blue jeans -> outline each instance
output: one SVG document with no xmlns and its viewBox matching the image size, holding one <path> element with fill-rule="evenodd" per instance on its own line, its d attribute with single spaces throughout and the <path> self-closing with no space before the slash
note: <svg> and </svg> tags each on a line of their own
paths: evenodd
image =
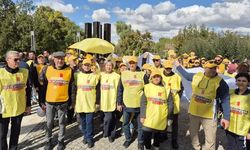
<svg viewBox="0 0 250 150">
<path fill-rule="evenodd" d="M 137 129 L 138 135 L 137 140 L 138 138 L 138 143 L 142 143 L 141 144 L 143 143 L 143 138 L 142 125 L 140 121 L 140 112 L 128 112 L 125 110 L 123 112 L 123 130 L 125 135 L 126 141 L 127 141 L 131 142 L 132 138 L 132 136 L 130 130 L 130 120 L 132 113 L 134 113 L 134 118 L 132 118 L 137 120 Z"/>
<path fill-rule="evenodd" d="M 94 113 L 79 113 L 81 121 L 82 131 L 84 137 L 87 141 L 88 142 L 93 142 L 93 137 L 94 125 L 93 121 Z"/>
</svg>

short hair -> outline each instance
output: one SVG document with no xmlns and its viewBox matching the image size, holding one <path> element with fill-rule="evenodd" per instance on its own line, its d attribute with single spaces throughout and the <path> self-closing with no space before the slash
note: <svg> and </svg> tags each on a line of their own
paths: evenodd
<svg viewBox="0 0 250 150">
<path fill-rule="evenodd" d="M 247 73 L 238 73 L 235 78 L 236 80 L 240 77 L 245 77 L 248 81 L 249 83 L 250 81 L 250 75 Z"/>
<path fill-rule="evenodd" d="M 36 54 L 36 52 L 34 51 L 29 51 L 28 54 L 31 53 Z"/>
<path fill-rule="evenodd" d="M 109 60 L 105 60 L 104 62 L 105 66 L 107 63 L 111 63 L 113 68 L 114 68 L 115 64 L 114 65 L 113 61 Z"/>
<path fill-rule="evenodd" d="M 18 55 L 19 57 L 19 52 L 17 51 L 7 51 L 6 54 L 6 60 L 12 55 Z"/>
</svg>

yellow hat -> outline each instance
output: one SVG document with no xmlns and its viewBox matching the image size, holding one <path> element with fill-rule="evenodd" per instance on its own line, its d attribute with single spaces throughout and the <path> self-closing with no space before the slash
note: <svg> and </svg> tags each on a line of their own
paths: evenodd
<svg viewBox="0 0 250 150">
<path fill-rule="evenodd" d="M 210 60 L 206 62 L 204 67 L 207 68 L 213 68 L 218 66 L 215 62 L 214 64 L 214 60 Z"/>
<path fill-rule="evenodd" d="M 89 59 L 84 59 L 82 63 L 83 65 L 86 64 L 92 64 L 92 61 Z"/>
<path fill-rule="evenodd" d="M 91 54 L 86 54 L 85 59 L 89 59 L 90 60 L 94 58 Z"/>
<path fill-rule="evenodd" d="M 153 59 L 157 60 L 160 60 L 162 58 L 158 55 L 154 55 L 153 58 Z"/>
<path fill-rule="evenodd" d="M 72 49 L 69 49 L 66 53 L 66 54 L 70 54 L 74 55 L 75 53 L 76 52 Z"/>
<path fill-rule="evenodd" d="M 71 61 L 76 59 L 78 58 L 73 55 L 71 55 L 68 59 L 68 61 Z"/>
<path fill-rule="evenodd" d="M 166 68 L 173 68 L 173 61 L 167 60 L 163 62 L 163 67 Z"/>
<path fill-rule="evenodd" d="M 146 70 L 150 70 L 151 66 L 151 65 L 146 63 L 146 65 L 145 63 L 142 67 L 142 69 Z"/>
<path fill-rule="evenodd" d="M 119 68 L 123 66 L 128 66 L 124 63 L 121 63 L 119 66 Z"/>
<path fill-rule="evenodd" d="M 190 52 L 190 56 L 195 56 L 195 52 L 191 51 L 193 52 Z"/>
<path fill-rule="evenodd" d="M 229 59 L 225 58 L 224 60 L 223 58 L 223 63 L 230 63 Z"/>
<path fill-rule="evenodd" d="M 202 57 L 201 60 L 206 60 L 206 58 L 204 57 Z"/>
<path fill-rule="evenodd" d="M 183 56 L 190 56 L 186 53 L 185 53 L 183 54 L 181 55 Z"/>
<path fill-rule="evenodd" d="M 41 57 L 45 57 L 41 54 L 37 56 L 37 58 Z"/>
<path fill-rule="evenodd" d="M 137 57 L 135 56 L 131 56 L 128 58 L 128 62 L 131 62 L 132 61 L 137 63 L 138 61 Z"/>
<path fill-rule="evenodd" d="M 150 71 L 152 71 L 150 75 L 150 78 L 154 77 L 156 75 L 162 76 L 161 72 L 157 69 L 153 69 Z"/>
<path fill-rule="evenodd" d="M 117 62 L 118 60 L 118 62 L 122 62 L 122 60 L 123 62 L 122 57 L 118 57 L 113 60 Z"/>
</svg>

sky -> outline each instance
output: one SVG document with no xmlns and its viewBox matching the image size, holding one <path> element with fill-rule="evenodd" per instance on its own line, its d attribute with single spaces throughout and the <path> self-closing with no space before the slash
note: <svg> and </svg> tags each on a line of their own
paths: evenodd
<svg viewBox="0 0 250 150">
<path fill-rule="evenodd" d="M 153 39 L 155 41 L 162 37 L 172 37 L 176 35 L 180 29 L 190 24 L 205 25 L 217 31 L 222 31 L 229 30 L 236 31 L 242 34 L 250 34 L 250 0 L 165 0 L 167 1 L 161 0 L 34 0 L 34 4 L 38 6 L 42 5 L 45 6 L 49 6 L 54 9 L 62 12 L 67 17 L 78 25 L 84 28 L 84 23 L 88 22 L 99 21 L 102 23 L 112 23 L 112 42 L 117 42 L 118 38 L 115 29 L 115 23 L 118 21 L 122 21 L 133 26 L 131 28 L 139 30 L 142 32 L 148 31 L 152 33 Z"/>
</svg>

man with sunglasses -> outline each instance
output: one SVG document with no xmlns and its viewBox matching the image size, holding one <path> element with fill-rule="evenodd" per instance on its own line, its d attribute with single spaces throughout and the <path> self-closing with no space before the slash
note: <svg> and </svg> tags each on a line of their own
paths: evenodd
<svg viewBox="0 0 250 150">
<path fill-rule="evenodd" d="M 153 60 L 155 68 L 159 69 L 159 71 L 162 71 L 161 58 L 159 55 L 154 55 Z"/>
<path fill-rule="evenodd" d="M 222 106 L 223 112 L 223 117 L 220 123 L 226 130 L 229 126 L 230 113 L 229 92 L 229 88 L 226 82 L 220 77 L 218 75 L 216 71 L 217 65 L 214 61 L 208 61 L 205 65 L 205 73 L 199 72 L 195 74 L 186 72 L 182 67 L 179 62 L 175 62 L 177 70 L 183 77 L 189 81 L 192 81 L 191 86 L 192 84 L 192 91 L 193 91 L 190 103 L 189 108 L 190 128 L 189 128 L 192 145 L 195 150 L 200 150 L 201 146 L 199 141 L 198 134 L 201 124 L 205 133 L 205 148 L 203 149 L 210 150 L 215 150 L 216 138 L 217 123 L 216 116 L 216 108 L 218 108 L 219 102 Z"/>
<path fill-rule="evenodd" d="M 57 113 L 58 115 L 59 123 L 58 146 L 57 150 L 61 150 L 65 148 L 64 139 L 65 133 L 66 121 L 65 116 L 67 112 L 69 106 L 71 106 L 71 102 L 73 95 L 73 80 L 74 78 L 72 69 L 65 64 L 65 53 L 61 51 L 57 52 L 55 52 L 52 54 L 54 58 L 53 60 L 54 64 L 53 65 L 44 67 L 41 74 L 42 86 L 42 94 L 40 102 L 40 106 L 44 109 L 46 109 L 47 128 L 45 150 L 50 150 L 53 148 L 52 143 L 52 132 L 55 114 Z"/>
<path fill-rule="evenodd" d="M 130 120 L 132 116 L 133 113 L 134 115 L 134 119 L 138 120 L 137 121 L 138 135 L 138 148 L 139 150 L 143 150 L 144 149 L 143 142 L 142 129 L 142 125 L 140 121 L 140 103 L 141 97 L 143 93 L 144 81 L 143 76 L 144 78 L 144 72 L 139 71 L 135 70 L 137 69 L 137 64 L 138 60 L 136 56 L 130 56 L 128 60 L 129 66 L 129 70 L 121 72 L 121 78 L 118 87 L 118 103 L 117 110 L 121 112 L 123 108 L 123 129 L 125 136 L 126 140 L 123 145 L 126 148 L 128 148 L 132 141 L 132 136 L 130 130 Z"/>
<path fill-rule="evenodd" d="M 21 123 L 24 113 L 30 114 L 31 110 L 30 105 L 31 107 L 31 103 L 30 88 L 28 82 L 29 82 L 28 78 L 29 72 L 28 70 L 23 68 L 19 68 L 19 64 L 20 60 L 19 53 L 16 51 L 8 51 L 6 54 L 6 60 L 7 64 L 5 67 L 0 69 L 0 75 L 1 73 L 0 80 L 0 150 L 14 149 L 18 149 L 17 145 L 21 127 Z M 11 121 L 9 148 L 8 147 L 7 140 L 8 128 Z"/>
<path fill-rule="evenodd" d="M 214 59 L 215 63 L 218 65 L 217 69 L 217 73 L 221 74 L 225 74 L 224 73 L 226 69 L 225 64 L 221 63 L 223 62 L 223 56 L 219 55 L 217 55 Z"/>
</svg>

